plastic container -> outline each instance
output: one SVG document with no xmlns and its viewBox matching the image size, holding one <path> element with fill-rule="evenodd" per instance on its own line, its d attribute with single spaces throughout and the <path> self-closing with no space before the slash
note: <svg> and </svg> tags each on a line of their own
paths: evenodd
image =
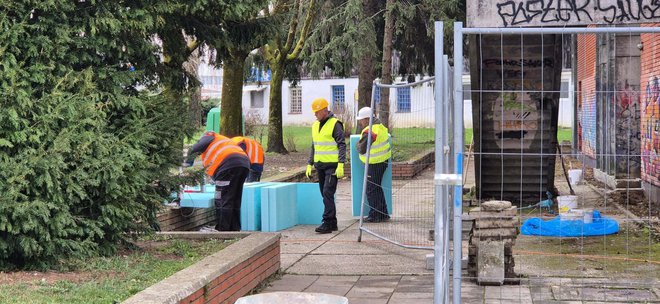
<svg viewBox="0 0 660 304">
<path fill-rule="evenodd" d="M 583 212 L 575 212 L 571 211 L 571 212 L 560 213 L 560 220 L 563 221 L 582 221 L 584 216 L 582 213 Z"/>
<path fill-rule="evenodd" d="M 594 212 L 593 209 L 584 209 L 583 219 L 585 224 L 589 224 L 593 223 L 594 216 Z"/>
<path fill-rule="evenodd" d="M 290 292 L 272 292 L 270 293 L 265 293 L 247 296 L 239 298 L 234 304 L 289 304 L 293 303 L 302 304 L 349 304 L 347 297 L 318 293 Z"/>
<path fill-rule="evenodd" d="M 558 205 L 559 212 L 560 214 L 569 212 L 572 208 L 573 209 L 577 208 L 577 196 L 572 195 L 569 195 L 565 196 L 559 196 L 557 197 Z"/>
<path fill-rule="evenodd" d="M 569 180 L 571 185 L 577 185 L 581 182 L 582 178 L 582 173 L 584 172 L 580 169 L 569 169 L 568 172 Z"/>
</svg>

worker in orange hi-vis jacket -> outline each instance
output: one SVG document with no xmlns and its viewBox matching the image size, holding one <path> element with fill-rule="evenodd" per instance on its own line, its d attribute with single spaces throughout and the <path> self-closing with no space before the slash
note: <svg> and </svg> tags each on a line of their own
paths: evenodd
<svg viewBox="0 0 660 304">
<path fill-rule="evenodd" d="M 215 195 L 214 199 L 216 210 L 216 219 L 217 223 L 215 229 L 221 231 L 241 231 L 240 215 L 243 187 L 244 183 L 249 172 L 250 164 L 249 160 L 245 152 L 229 138 L 211 131 L 204 134 L 199 141 L 191 147 L 186 164 L 187 166 L 191 166 L 197 154 L 201 153 L 202 161 L 207 175 L 211 177 L 215 183 Z"/>
<path fill-rule="evenodd" d="M 250 171 L 247 178 L 246 182 L 259 182 L 263 171 L 265 158 L 264 150 L 261 144 L 257 141 L 253 139 L 245 137 L 238 136 L 231 139 L 235 143 L 245 151 L 250 161 Z"/>
</svg>

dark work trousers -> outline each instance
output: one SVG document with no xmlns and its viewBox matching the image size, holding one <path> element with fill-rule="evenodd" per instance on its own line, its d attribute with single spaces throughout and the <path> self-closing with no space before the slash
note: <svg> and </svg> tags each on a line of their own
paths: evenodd
<svg viewBox="0 0 660 304">
<path fill-rule="evenodd" d="M 337 225 L 335 198 L 335 194 L 338 180 L 335 174 L 336 166 L 332 166 L 328 167 L 324 166 L 320 169 L 316 168 L 318 173 L 319 183 L 319 187 L 323 198 L 324 208 L 323 218 L 323 222 L 330 224 Z"/>
<path fill-rule="evenodd" d="M 382 180 L 385 172 L 388 166 L 388 161 L 382 163 L 370 164 L 368 167 L 368 172 L 366 192 L 367 198 L 370 208 L 368 217 L 379 220 L 389 217 L 387 207 L 386 201 L 382 187 Z"/>
<path fill-rule="evenodd" d="M 240 215 L 243 186 L 249 171 L 249 168 L 239 167 L 228 169 L 221 173 L 215 180 L 215 199 L 214 199 L 216 210 L 216 225 L 215 229 L 219 231 L 241 231 Z"/>
<path fill-rule="evenodd" d="M 246 182 L 259 182 L 262 174 L 262 172 L 258 172 L 253 170 L 250 170 L 247 178 Z"/>
</svg>

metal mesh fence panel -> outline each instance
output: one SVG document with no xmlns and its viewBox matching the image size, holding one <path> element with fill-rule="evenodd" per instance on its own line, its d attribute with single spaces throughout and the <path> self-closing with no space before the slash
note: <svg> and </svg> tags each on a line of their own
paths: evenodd
<svg viewBox="0 0 660 304">
<path fill-rule="evenodd" d="M 660 149 L 660 100 L 658 75 L 660 71 L 660 29 L 655 26 L 618 28 L 464 28 L 457 23 L 454 45 L 463 45 L 463 38 L 467 40 L 466 53 L 456 46 L 454 80 L 462 79 L 462 85 L 454 85 L 455 106 L 467 101 L 471 108 L 460 118 L 454 117 L 454 128 L 463 128 L 467 144 L 455 153 L 458 168 L 463 168 L 464 189 L 460 207 L 469 230 L 462 242 L 462 255 L 467 256 L 467 270 L 453 273 L 453 302 L 498 302 L 545 303 L 556 301 L 631 302 L 660 302 L 660 247 L 658 225 L 660 174 L 658 156 Z M 471 122 L 471 126 L 463 126 L 463 119 Z M 568 57 L 572 60 L 570 65 L 563 63 Z M 570 56 L 563 54 L 568 48 Z"/>
<path fill-rule="evenodd" d="M 434 103 L 434 78 L 429 77 L 421 79 L 399 79 L 393 84 L 374 83 L 372 106 L 375 114 L 373 120 L 365 119 L 358 129 L 364 131 L 380 124 L 386 127 L 390 134 L 391 154 L 389 164 L 374 162 L 372 157 L 371 163 L 364 165 L 367 176 L 363 194 L 362 208 L 364 217 L 360 224 L 360 229 L 381 238 L 406 247 L 432 249 L 433 245 L 434 188 L 433 183 L 435 122 Z M 388 197 L 391 192 L 391 202 L 389 197 L 387 210 L 378 207 L 381 191 Z M 365 142 L 371 145 L 371 149 L 376 150 L 378 145 L 371 143 L 367 135 L 361 132 Z M 378 177 L 382 175 L 385 167 L 389 170 L 385 175 L 383 182 L 379 182 Z M 391 175 L 391 183 L 386 182 Z M 362 164 L 367 161 L 366 154 Z"/>
</svg>

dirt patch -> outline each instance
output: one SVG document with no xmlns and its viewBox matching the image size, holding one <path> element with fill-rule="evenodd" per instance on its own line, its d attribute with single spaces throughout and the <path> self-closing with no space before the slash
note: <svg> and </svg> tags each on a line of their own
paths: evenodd
<svg viewBox="0 0 660 304">
<path fill-rule="evenodd" d="M 306 166 L 309 156 L 309 152 L 307 151 L 305 152 L 291 152 L 285 155 L 274 153 L 268 153 L 266 156 L 263 174 L 262 175 L 262 179 L 286 172 L 289 172 L 295 169 Z"/>
<path fill-rule="evenodd" d="M 9 284 L 22 283 L 33 284 L 54 283 L 60 281 L 67 281 L 75 283 L 79 283 L 90 279 L 93 277 L 92 273 L 86 272 L 47 272 L 25 271 L 18 271 L 16 272 L 0 272 L 0 284 Z"/>
</svg>

